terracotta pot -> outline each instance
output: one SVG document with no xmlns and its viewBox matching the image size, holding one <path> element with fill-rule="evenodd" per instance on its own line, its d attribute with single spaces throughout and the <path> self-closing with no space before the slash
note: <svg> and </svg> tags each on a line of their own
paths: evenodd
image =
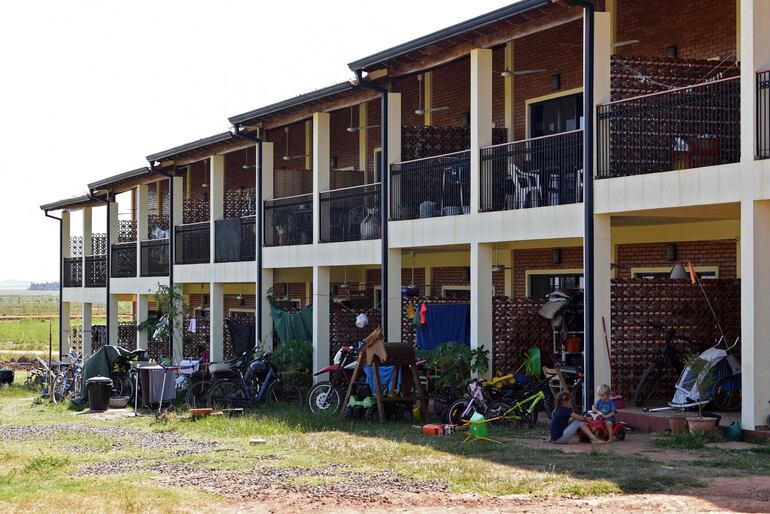
<svg viewBox="0 0 770 514">
<path fill-rule="evenodd" d="M 672 434 L 676 434 L 685 433 L 688 429 L 688 418 L 685 416 L 674 416 L 668 418 Z"/>
<path fill-rule="evenodd" d="M 705 417 L 687 417 L 687 422 L 691 433 L 705 433 L 714 431 L 715 427 L 715 418 Z"/>
</svg>

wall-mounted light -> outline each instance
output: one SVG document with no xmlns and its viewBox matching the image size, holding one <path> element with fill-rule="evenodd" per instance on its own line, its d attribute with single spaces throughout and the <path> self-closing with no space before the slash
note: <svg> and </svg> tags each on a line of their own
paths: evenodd
<svg viewBox="0 0 770 514">
<path fill-rule="evenodd" d="M 672 243 L 668 243 L 665 247 L 665 252 L 667 261 L 671 262 L 676 261 L 677 255 L 677 249 L 676 244 Z"/>
<path fill-rule="evenodd" d="M 666 57 L 674 59 L 678 57 L 678 49 L 676 45 L 671 45 L 666 48 Z"/>
<path fill-rule="evenodd" d="M 551 78 L 551 85 L 553 90 L 560 90 L 561 88 L 561 83 L 560 74 L 553 74 Z"/>
</svg>

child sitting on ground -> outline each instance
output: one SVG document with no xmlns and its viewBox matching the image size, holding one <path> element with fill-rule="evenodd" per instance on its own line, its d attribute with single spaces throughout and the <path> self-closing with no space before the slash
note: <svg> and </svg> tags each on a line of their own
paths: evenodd
<svg viewBox="0 0 770 514">
<path fill-rule="evenodd" d="M 588 437 L 592 444 L 601 444 L 606 442 L 595 437 L 585 425 L 586 418 L 584 416 L 574 413 L 571 406 L 572 396 L 570 392 L 564 391 L 558 394 L 556 398 L 556 407 L 552 415 L 550 433 L 550 442 L 557 444 L 567 444 L 579 430 Z"/>
<path fill-rule="evenodd" d="M 612 392 L 610 386 L 606 384 L 601 384 L 597 390 L 597 399 L 592 407 L 592 410 L 597 412 L 604 421 L 609 437 L 609 441 L 614 441 L 613 431 L 613 427 L 616 421 L 616 406 L 614 401 L 610 399 Z"/>
</svg>

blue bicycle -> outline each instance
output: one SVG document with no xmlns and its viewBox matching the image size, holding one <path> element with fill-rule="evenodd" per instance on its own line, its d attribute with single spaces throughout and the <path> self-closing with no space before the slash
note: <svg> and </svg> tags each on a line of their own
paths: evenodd
<svg viewBox="0 0 770 514">
<path fill-rule="evenodd" d="M 246 364 L 247 360 L 241 360 L 231 368 L 233 377 L 212 385 L 208 395 L 208 406 L 216 410 L 250 407 L 263 403 L 272 404 L 284 402 L 302 405 L 302 394 L 298 387 L 282 379 L 276 367 L 271 361 L 271 353 L 266 353 Z"/>
</svg>

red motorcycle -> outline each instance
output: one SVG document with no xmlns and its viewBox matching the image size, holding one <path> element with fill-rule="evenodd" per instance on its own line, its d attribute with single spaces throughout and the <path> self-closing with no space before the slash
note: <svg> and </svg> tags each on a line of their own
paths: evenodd
<svg viewBox="0 0 770 514">
<path fill-rule="evenodd" d="M 353 370 L 356 364 L 357 352 L 353 346 L 345 345 L 336 353 L 333 363 L 315 372 L 314 377 L 329 373 L 329 380 L 316 382 L 308 394 L 308 405 L 312 413 L 316 414 L 323 413 L 333 414 L 339 412 L 344 397 L 352 376 Z"/>
</svg>

